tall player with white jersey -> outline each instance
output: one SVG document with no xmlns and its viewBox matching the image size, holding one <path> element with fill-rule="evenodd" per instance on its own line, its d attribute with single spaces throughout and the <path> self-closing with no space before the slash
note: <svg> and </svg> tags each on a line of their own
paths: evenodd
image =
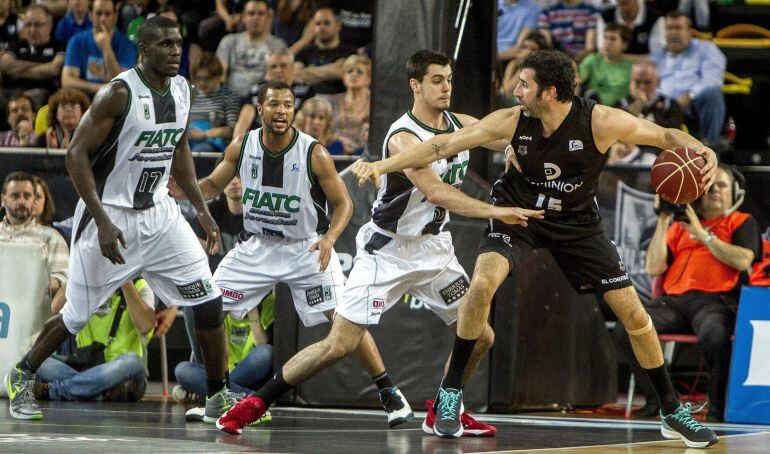
<svg viewBox="0 0 770 454">
<path fill-rule="evenodd" d="M 79 332 L 93 314 L 121 284 L 141 274 L 166 304 L 193 306 L 197 336 L 202 347 L 208 387 L 206 416 L 215 419 L 236 401 L 226 386 L 226 348 L 223 324 L 221 295 L 211 276 L 205 252 L 165 189 L 170 174 L 187 193 L 198 212 L 198 218 L 206 232 L 208 253 L 215 253 L 219 246 L 219 231 L 196 184 L 194 167 L 186 136 L 191 90 L 188 81 L 177 74 L 181 57 L 181 35 L 176 23 L 157 15 L 145 22 L 140 31 L 141 64 L 119 75 L 99 91 L 76 131 L 67 156 L 67 168 L 81 197 L 76 210 L 70 258 L 70 278 L 66 292 L 67 302 L 62 311 L 48 320 L 32 348 L 7 377 L 11 414 L 17 419 L 41 419 L 42 414 L 32 392 L 36 368 L 71 334 Z"/>
<path fill-rule="evenodd" d="M 294 115 L 294 94 L 287 84 L 273 81 L 262 86 L 258 94 L 258 108 L 263 127 L 236 137 L 225 151 L 224 159 L 211 174 L 200 181 L 200 188 L 205 198 L 210 199 L 221 193 L 234 176 L 238 175 L 244 188 L 242 197 L 244 226 L 249 238 L 238 243 L 221 262 L 213 277 L 222 290 L 226 310 L 241 319 L 268 294 L 277 282 L 285 282 L 290 287 L 296 311 L 305 326 L 312 326 L 331 319 L 335 307 L 343 297 L 345 277 L 333 246 L 352 216 L 352 202 L 328 152 L 316 140 L 292 127 Z M 373 338 L 367 332 L 357 351 L 357 357 L 380 390 L 380 396 L 391 427 L 406 421 L 412 417 L 411 408 L 388 377 Z M 328 218 L 327 198 L 333 208 L 331 225 Z"/>
<path fill-rule="evenodd" d="M 464 195 L 457 187 L 462 183 L 468 163 L 469 152 L 465 151 L 453 159 L 440 161 L 427 166 L 383 176 L 383 186 L 372 211 L 372 220 L 360 229 L 357 236 L 357 254 L 345 288 L 345 295 L 338 303 L 332 329 L 327 338 L 302 350 L 286 363 L 278 374 L 251 397 L 246 398 L 219 419 L 217 425 L 229 433 L 239 433 L 245 425 L 259 418 L 278 396 L 354 351 L 367 331 L 367 325 L 377 324 L 382 313 L 393 305 L 407 292 L 416 296 L 453 329 L 459 303 L 468 285 L 468 278 L 455 256 L 450 233 L 446 229 L 448 210 L 472 217 L 498 219 L 511 224 L 526 224 L 527 216 L 539 216 L 540 212 L 515 208 L 496 207 Z M 392 125 L 383 146 L 383 157 L 388 157 L 435 135 L 454 131 L 478 120 L 468 116 L 448 112 L 452 74 L 449 58 L 431 51 L 419 51 L 407 61 L 407 74 L 414 98 L 414 107 Z M 492 343 L 492 329 L 487 326 L 484 339 L 476 344 L 474 367 L 468 369 L 469 376 Z M 469 435 L 491 436 L 496 432 L 494 427 L 478 422 L 466 415 L 466 423 L 470 426 Z M 423 427 L 432 429 L 432 422 L 427 420 Z M 493 145 L 505 147 L 507 143 L 497 143 Z"/>
</svg>

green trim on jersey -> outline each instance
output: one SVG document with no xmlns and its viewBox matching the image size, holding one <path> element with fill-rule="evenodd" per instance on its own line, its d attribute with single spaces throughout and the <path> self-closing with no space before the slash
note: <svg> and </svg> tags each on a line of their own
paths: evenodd
<svg viewBox="0 0 770 454">
<path fill-rule="evenodd" d="M 425 130 L 436 135 L 441 134 L 445 134 L 449 133 L 454 132 L 454 125 L 448 120 L 448 128 L 445 130 L 441 130 L 433 128 L 423 123 L 415 117 L 410 108 L 407 112 L 407 115 L 419 126 Z"/>
<path fill-rule="evenodd" d="M 237 168 L 237 173 L 240 174 L 240 170 L 244 153 L 247 141 L 251 131 L 248 131 L 244 136 L 240 149 L 239 154 Z"/>
<path fill-rule="evenodd" d="M 294 135 L 291 141 L 285 148 L 278 152 L 274 153 L 267 148 L 263 141 L 263 128 L 258 129 L 258 137 L 259 143 L 264 152 L 272 158 L 276 158 L 282 156 L 288 152 L 296 143 L 299 137 L 299 133 L 296 128 L 292 127 Z"/>
<path fill-rule="evenodd" d="M 403 127 L 397 129 L 388 135 L 385 140 L 386 148 L 385 146 L 387 152 L 389 142 L 392 137 L 397 134 L 401 132 L 405 132 L 415 136 L 420 142 L 424 142 L 423 141 L 418 134 L 407 128 Z M 396 171 L 389 174 L 392 175 L 398 176 L 406 180 L 409 178 L 401 171 Z"/>
<path fill-rule="evenodd" d="M 166 96 L 169 92 L 170 88 L 172 84 L 172 78 L 168 78 L 168 82 L 167 86 L 163 92 L 159 91 L 152 86 L 144 77 L 142 72 L 138 66 L 134 68 L 140 79 L 147 88 L 153 92 L 161 96 Z"/>
<path fill-rule="evenodd" d="M 119 118 L 115 123 L 119 123 L 124 121 L 128 114 L 131 107 L 132 101 L 132 91 L 127 81 L 122 79 L 116 79 L 117 81 L 122 82 L 125 86 L 128 92 L 128 101 L 124 109 L 124 110 Z M 122 124 L 121 127 L 122 130 Z"/>
<path fill-rule="evenodd" d="M 319 142 L 314 140 L 310 145 L 308 148 L 307 157 L 307 169 L 309 180 L 311 184 L 311 185 L 315 185 L 315 180 L 313 176 L 313 174 L 311 158 L 313 148 L 316 144 L 320 144 Z"/>
<path fill-rule="evenodd" d="M 463 127 L 463 126 L 462 122 L 458 119 L 454 113 L 447 111 L 447 113 L 456 124 L 458 128 L 462 129 Z"/>
</svg>

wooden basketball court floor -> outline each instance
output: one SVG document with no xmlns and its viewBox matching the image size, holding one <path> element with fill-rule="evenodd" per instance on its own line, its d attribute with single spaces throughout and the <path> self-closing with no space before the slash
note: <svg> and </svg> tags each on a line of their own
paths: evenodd
<svg viewBox="0 0 770 454">
<path fill-rule="evenodd" d="M 770 426 L 723 424 L 712 425 L 722 440 L 707 450 L 687 449 L 681 441 L 664 441 L 659 432 L 659 422 L 577 418 L 561 416 L 493 415 L 477 415 L 479 419 L 496 424 L 499 434 L 493 438 L 467 438 L 447 440 L 423 433 L 420 427 L 425 413 L 417 411 L 415 420 L 389 431 L 383 411 L 372 410 L 285 408 L 277 407 L 272 412 L 274 420 L 263 425 L 247 428 L 241 436 L 228 435 L 207 424 L 185 421 L 183 405 L 167 400 L 132 403 L 82 402 L 41 402 L 46 418 L 39 421 L 18 421 L 11 418 L 7 408 L 8 400 L 0 400 L 0 453 L 197 453 L 248 452 L 271 453 L 424 453 L 431 454 L 523 452 L 586 453 L 770 453 Z"/>
</svg>

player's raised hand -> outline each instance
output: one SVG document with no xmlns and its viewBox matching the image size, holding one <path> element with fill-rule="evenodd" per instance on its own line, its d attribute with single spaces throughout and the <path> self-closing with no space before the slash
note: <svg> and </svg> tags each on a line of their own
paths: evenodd
<svg viewBox="0 0 770 454">
<path fill-rule="evenodd" d="M 702 193 L 707 193 L 714 182 L 716 178 L 716 174 L 718 162 L 716 153 L 709 147 L 704 146 L 695 152 L 706 160 L 706 164 L 701 169 L 700 173 L 702 177 L 701 182 L 703 188 Z"/>
<path fill-rule="evenodd" d="M 113 264 L 125 264 L 125 261 L 118 247 L 118 241 L 123 248 L 123 249 L 127 249 L 127 244 L 120 229 L 115 226 L 111 221 L 106 220 L 106 224 L 100 225 L 102 226 L 97 225 L 98 237 L 99 244 L 102 255 L 109 260 Z"/>
<path fill-rule="evenodd" d="M 505 150 L 505 173 L 507 174 L 512 165 L 518 172 L 522 172 L 520 164 L 519 164 L 512 146 L 508 145 Z"/>
<path fill-rule="evenodd" d="M 328 266 L 331 256 L 331 252 L 334 244 L 332 240 L 326 237 L 323 237 L 310 246 L 309 251 L 319 250 L 318 262 L 320 271 L 324 272 Z"/>
<path fill-rule="evenodd" d="M 380 175 L 373 163 L 365 162 L 361 160 L 357 160 L 351 167 L 352 172 L 359 178 L 359 186 L 362 187 L 368 179 L 378 190 L 380 186 Z"/>
<path fill-rule="evenodd" d="M 180 200 L 187 200 L 187 196 L 183 190 L 176 181 L 173 176 L 169 176 L 167 187 L 170 195 L 175 199 Z"/>
<path fill-rule="evenodd" d="M 529 224 L 527 222 L 530 218 L 535 219 L 543 219 L 544 215 L 544 210 L 534 210 L 515 207 L 496 207 L 497 211 L 494 218 L 498 219 L 507 224 L 516 225 L 521 225 L 525 227 Z"/>
<path fill-rule="evenodd" d="M 217 254 L 221 247 L 221 235 L 218 227 L 207 208 L 206 210 L 197 212 L 197 219 L 204 230 L 206 234 L 206 251 L 209 255 L 213 255 Z"/>
</svg>

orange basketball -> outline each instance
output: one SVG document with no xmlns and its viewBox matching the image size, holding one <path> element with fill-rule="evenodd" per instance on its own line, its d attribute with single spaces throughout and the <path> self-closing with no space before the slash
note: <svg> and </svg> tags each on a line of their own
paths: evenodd
<svg viewBox="0 0 770 454">
<path fill-rule="evenodd" d="M 700 170 L 707 163 L 703 157 L 697 155 L 695 151 L 685 147 L 679 147 L 672 150 L 663 150 L 653 164 L 651 170 L 651 177 L 653 188 L 663 199 L 671 203 L 681 204 L 688 203 L 698 198 L 701 194 L 702 190 Z"/>
</svg>

